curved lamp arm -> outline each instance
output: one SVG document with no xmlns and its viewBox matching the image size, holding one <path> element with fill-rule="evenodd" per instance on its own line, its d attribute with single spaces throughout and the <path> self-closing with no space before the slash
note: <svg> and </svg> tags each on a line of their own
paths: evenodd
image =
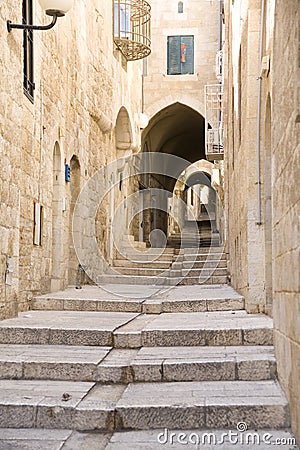
<svg viewBox="0 0 300 450">
<path fill-rule="evenodd" d="M 9 33 L 13 28 L 27 30 L 48 30 L 52 28 L 56 23 L 57 19 L 57 15 L 53 15 L 53 18 L 51 23 L 45 26 L 41 25 L 21 24 L 12 24 L 10 20 L 7 20 L 7 29 Z"/>
</svg>

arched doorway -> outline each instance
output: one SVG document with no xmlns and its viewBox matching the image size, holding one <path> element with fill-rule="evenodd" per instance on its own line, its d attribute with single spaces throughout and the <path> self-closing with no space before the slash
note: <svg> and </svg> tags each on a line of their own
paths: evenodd
<svg viewBox="0 0 300 450">
<path fill-rule="evenodd" d="M 56 291 L 62 288 L 62 277 L 63 279 L 62 266 L 63 255 L 62 252 L 62 234 L 63 230 L 62 221 L 62 193 L 63 175 L 61 153 L 58 142 L 56 141 L 53 152 L 53 179 L 52 202 L 52 259 L 51 282 L 51 291 Z"/>
<path fill-rule="evenodd" d="M 163 109 L 154 115 L 149 122 L 142 135 L 142 148 L 147 150 L 150 153 L 159 153 L 176 156 L 181 158 L 180 162 L 173 167 L 165 167 L 167 173 L 172 173 L 172 177 L 162 175 L 161 172 L 162 167 L 159 167 L 160 174 L 155 174 L 155 166 L 151 166 L 151 162 L 149 159 L 149 175 L 145 175 L 141 180 L 141 185 L 145 188 L 156 188 L 155 195 L 144 196 L 144 221 L 143 219 L 144 228 L 143 233 L 145 241 L 149 243 L 149 237 L 153 230 L 157 229 L 162 231 L 167 237 L 168 229 L 168 200 L 174 189 L 175 184 L 182 171 L 191 164 L 201 159 L 205 159 L 205 124 L 204 117 L 198 112 L 190 107 L 178 102 L 176 102 Z"/>
<path fill-rule="evenodd" d="M 80 167 L 80 163 L 78 157 L 75 155 L 73 155 L 70 161 L 70 173 L 71 171 L 70 179 L 70 205 L 69 228 L 69 254 L 68 277 L 68 281 L 70 285 L 76 284 L 76 279 L 78 267 L 78 259 L 76 254 L 74 245 L 73 226 L 73 218 L 75 205 L 80 191 L 80 182 L 81 178 Z"/>
<path fill-rule="evenodd" d="M 217 197 L 216 192 L 212 184 L 213 164 L 204 160 L 200 160 L 193 164 L 183 171 L 176 182 L 172 196 L 169 200 L 168 210 L 170 210 L 168 236 L 168 241 L 171 246 L 195 246 L 192 244 L 204 246 L 220 245 L 217 216 L 220 212 L 217 208 Z M 197 236 L 192 237 L 196 232 Z"/>
</svg>

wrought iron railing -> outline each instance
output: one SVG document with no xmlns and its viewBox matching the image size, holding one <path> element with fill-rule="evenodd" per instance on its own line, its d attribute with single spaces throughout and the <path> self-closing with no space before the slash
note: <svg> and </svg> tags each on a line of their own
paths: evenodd
<svg viewBox="0 0 300 450">
<path fill-rule="evenodd" d="M 116 45 L 120 50 L 127 60 L 137 60 L 147 57 L 151 51 L 150 26 L 150 14 L 151 6 L 144 0 L 114 0 L 114 41 Z"/>
</svg>

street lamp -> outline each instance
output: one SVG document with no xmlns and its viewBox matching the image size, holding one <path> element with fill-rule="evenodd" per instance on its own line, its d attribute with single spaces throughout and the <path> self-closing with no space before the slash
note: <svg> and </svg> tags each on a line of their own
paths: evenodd
<svg viewBox="0 0 300 450">
<path fill-rule="evenodd" d="M 39 0 L 40 5 L 47 15 L 52 16 L 53 18 L 51 23 L 45 26 L 41 25 L 23 24 L 12 24 L 10 20 L 7 20 L 7 28 L 9 33 L 13 28 L 28 30 L 48 30 L 52 28 L 56 23 L 58 17 L 62 17 L 70 10 L 72 6 L 73 0 Z"/>
</svg>

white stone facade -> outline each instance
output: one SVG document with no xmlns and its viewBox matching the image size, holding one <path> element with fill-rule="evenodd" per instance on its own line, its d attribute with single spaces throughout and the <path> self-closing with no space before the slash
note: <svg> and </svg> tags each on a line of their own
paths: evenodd
<svg viewBox="0 0 300 450">
<path fill-rule="evenodd" d="M 72 9 L 66 16 L 58 20 L 54 28 L 48 31 L 34 31 L 34 77 L 35 87 L 33 104 L 23 93 L 23 54 L 22 49 L 23 31 L 13 29 L 9 34 L 4 24 L 7 19 L 20 24 L 22 11 L 21 2 L 13 1 L 1 5 L 0 14 L 2 25 L 0 35 L 2 44 L 0 62 L 1 76 L 0 133 L 1 174 L 0 255 L 0 317 L 15 315 L 18 309 L 28 309 L 33 293 L 63 288 L 75 281 L 77 263 L 72 243 L 71 224 L 71 213 L 77 196 L 84 183 L 98 170 L 113 160 L 139 148 L 139 124 L 141 108 L 142 61 L 126 62 L 113 43 L 113 8 L 104 3 L 75 1 Z M 98 237 L 104 253 L 108 253 L 109 210 L 106 199 L 100 207 L 98 225 Z M 117 118 L 121 109 L 126 112 L 131 134 L 125 138 L 127 148 L 119 148 L 116 135 Z M 41 245 L 33 245 L 34 202 L 43 206 L 43 217 Z M 34 1 L 33 23 L 37 24 L 51 22 L 50 18 L 43 13 L 38 3 Z M 64 178 L 65 163 L 71 166 L 70 184 Z M 115 203 L 126 195 L 116 187 Z M 5 277 L 7 261 L 12 272 Z M 127 190 L 126 181 L 122 189 Z"/>
<path fill-rule="evenodd" d="M 299 116 L 299 1 L 244 0 L 239 2 L 226 1 L 226 79 L 225 83 L 226 103 L 226 139 L 225 143 L 226 167 L 225 177 L 226 183 L 227 237 L 232 285 L 246 296 L 246 308 L 251 312 L 260 311 L 273 315 L 275 326 L 275 346 L 280 380 L 290 401 L 293 429 L 300 437 L 300 395 L 299 384 L 300 338 L 299 273 L 300 253 L 299 230 L 300 202 L 298 183 L 300 174 L 299 147 L 300 139 Z"/>
</svg>

